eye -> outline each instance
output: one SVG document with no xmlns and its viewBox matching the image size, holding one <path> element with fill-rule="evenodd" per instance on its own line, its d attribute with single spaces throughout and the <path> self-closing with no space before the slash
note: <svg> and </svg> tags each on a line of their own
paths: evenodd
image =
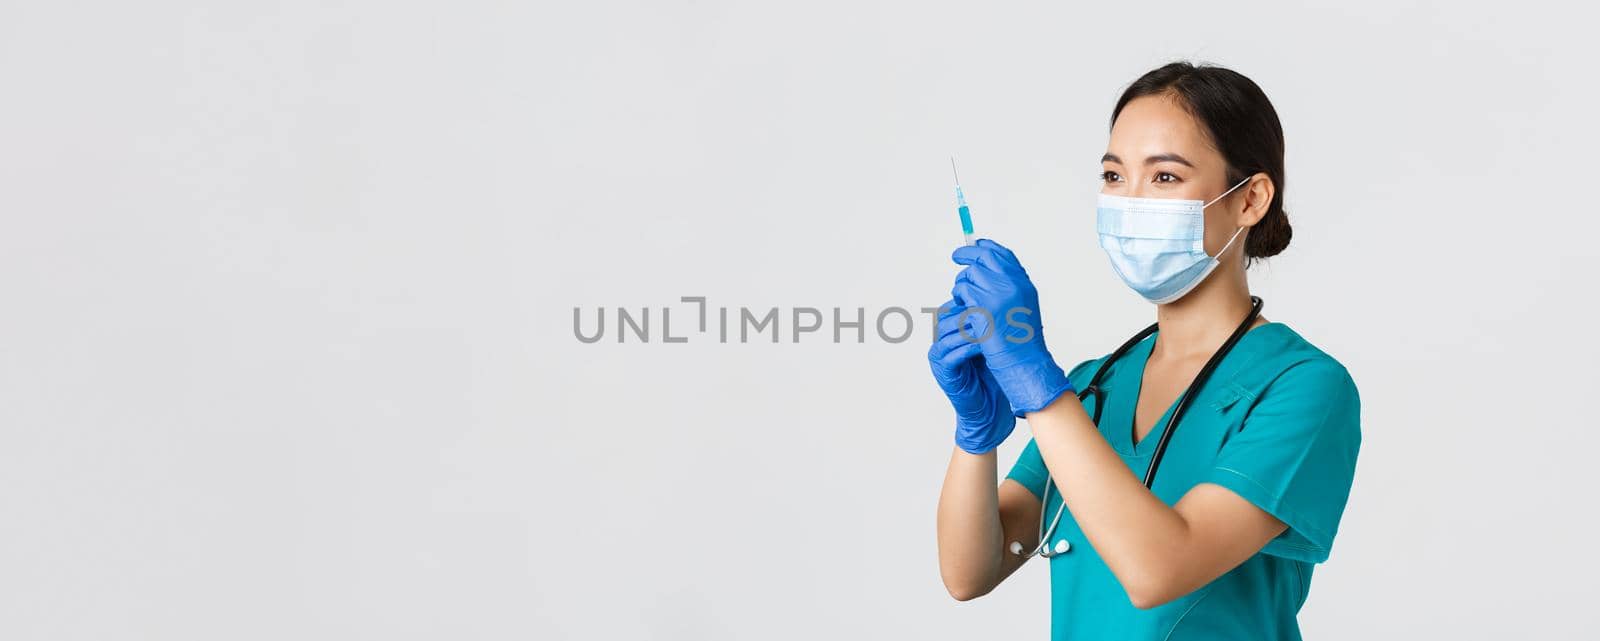
<svg viewBox="0 0 1600 641">
<path fill-rule="evenodd" d="M 1173 183 L 1182 181 L 1176 175 L 1166 172 L 1158 172 L 1155 177 L 1155 181 L 1159 183 Z"/>
<path fill-rule="evenodd" d="M 1114 171 L 1106 170 L 1100 173 L 1101 181 L 1106 182 L 1118 182 L 1122 181 L 1122 177 Z"/>
</svg>

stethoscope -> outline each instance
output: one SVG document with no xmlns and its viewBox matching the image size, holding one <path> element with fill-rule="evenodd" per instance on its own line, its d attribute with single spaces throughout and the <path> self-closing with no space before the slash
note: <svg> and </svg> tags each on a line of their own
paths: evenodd
<svg viewBox="0 0 1600 641">
<path fill-rule="evenodd" d="M 1263 307 L 1262 298 L 1251 296 L 1252 309 L 1244 320 L 1205 364 L 1179 399 L 1158 439 L 1143 479 L 1146 489 L 1152 488 L 1156 472 L 1178 423 L 1213 371 L 1245 333 L 1250 329 Z M 1054 534 L 1066 506 L 1064 500 L 1051 520 L 1048 530 L 1044 529 L 1045 516 L 1043 506 L 1047 506 L 1053 478 L 1047 473 L 1041 506 L 1039 526 L 1039 543 L 1034 550 L 1024 555 L 1021 541 L 1013 541 L 1009 548 L 1012 553 L 1026 558 L 1036 555 L 1049 559 L 1068 552 L 1072 546 L 1065 539 L 1056 541 L 1051 549 L 1046 549 L 1046 544 Z M 1103 376 L 1111 365 L 1142 341 L 1157 331 L 1160 324 L 1153 323 L 1125 342 L 1098 367 L 1089 384 L 1078 395 L 1080 402 L 1089 397 L 1094 396 L 1093 422 L 1099 426 L 1105 394 L 1099 385 Z"/>
</svg>

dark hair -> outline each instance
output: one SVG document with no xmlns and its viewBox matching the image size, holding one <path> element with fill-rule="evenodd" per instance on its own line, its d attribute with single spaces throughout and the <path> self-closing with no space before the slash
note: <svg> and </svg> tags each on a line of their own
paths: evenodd
<svg viewBox="0 0 1600 641">
<path fill-rule="evenodd" d="M 1254 259 L 1275 256 L 1286 248 L 1292 236 L 1292 230 L 1283 207 L 1285 187 L 1284 166 L 1284 139 L 1281 124 L 1273 106 L 1259 86 L 1244 75 L 1223 67 L 1173 62 L 1146 73 L 1131 84 L 1117 102 L 1111 118 L 1112 126 L 1126 105 L 1135 98 L 1156 95 L 1171 95 L 1204 126 L 1228 165 L 1227 185 L 1231 186 L 1257 172 L 1268 174 L 1275 186 L 1274 196 L 1264 217 L 1248 232 L 1244 250 L 1248 265 Z"/>
</svg>

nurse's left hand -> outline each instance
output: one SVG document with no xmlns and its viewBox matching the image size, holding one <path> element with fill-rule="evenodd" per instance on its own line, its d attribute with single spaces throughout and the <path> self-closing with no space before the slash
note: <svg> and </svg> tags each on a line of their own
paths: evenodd
<svg viewBox="0 0 1600 641">
<path fill-rule="evenodd" d="M 981 239 L 974 245 L 956 249 L 951 259 L 965 267 L 956 277 L 952 294 L 959 305 L 977 310 L 967 316 L 988 367 L 1019 417 L 1046 407 L 1062 394 L 1074 391 L 1065 373 L 1056 363 L 1046 347 L 1042 332 L 1037 291 L 1016 256 L 1008 249 L 992 240 Z"/>
<path fill-rule="evenodd" d="M 941 306 L 936 331 L 936 339 L 928 351 L 928 358 L 934 378 L 949 399 L 956 413 L 955 443 L 970 454 L 984 454 L 993 450 L 1013 432 L 1016 419 L 1007 400 L 992 375 L 984 365 L 980 346 L 964 338 L 964 329 L 961 325 L 962 310 L 952 301 Z"/>
</svg>

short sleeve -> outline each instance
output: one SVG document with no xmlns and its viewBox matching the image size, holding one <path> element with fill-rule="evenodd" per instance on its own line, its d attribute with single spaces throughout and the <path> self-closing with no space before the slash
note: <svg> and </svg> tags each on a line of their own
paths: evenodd
<svg viewBox="0 0 1600 641">
<path fill-rule="evenodd" d="M 1047 480 L 1047 472 L 1035 440 L 1030 439 L 1028 443 L 1006 476 L 1007 479 L 1011 479 L 1016 481 L 1042 500 Z"/>
<path fill-rule="evenodd" d="M 1361 438 L 1359 421 L 1360 407 L 1356 386 L 1345 369 L 1332 360 L 1314 360 L 1291 366 L 1265 389 L 1239 428 L 1222 447 L 1208 481 L 1227 488 L 1286 524 L 1288 529 L 1267 544 L 1262 553 L 1313 563 L 1326 561 L 1350 492 Z"/>
</svg>

